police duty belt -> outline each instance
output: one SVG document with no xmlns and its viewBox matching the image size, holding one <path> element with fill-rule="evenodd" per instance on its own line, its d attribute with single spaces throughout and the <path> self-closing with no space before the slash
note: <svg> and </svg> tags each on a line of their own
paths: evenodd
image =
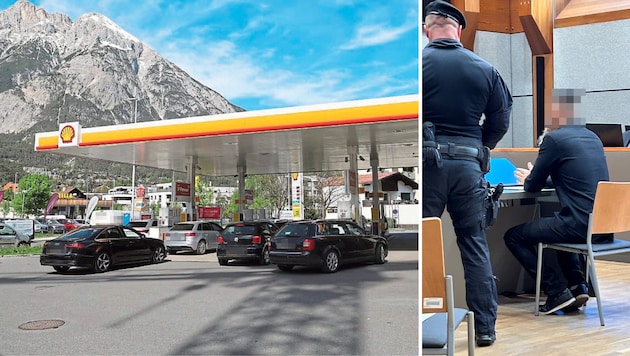
<svg viewBox="0 0 630 356">
<path fill-rule="evenodd" d="M 438 143 L 437 148 L 441 155 L 446 158 L 455 159 L 466 159 L 478 161 L 482 161 L 484 157 L 484 153 L 482 149 L 475 147 L 469 146 L 457 145 L 453 143 L 444 144 Z"/>
</svg>

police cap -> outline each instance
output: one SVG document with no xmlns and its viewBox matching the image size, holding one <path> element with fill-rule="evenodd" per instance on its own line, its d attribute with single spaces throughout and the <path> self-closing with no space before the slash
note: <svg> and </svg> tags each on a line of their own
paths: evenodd
<svg viewBox="0 0 630 356">
<path fill-rule="evenodd" d="M 449 18 L 455 21 L 464 28 L 466 27 L 466 20 L 464 15 L 459 9 L 448 2 L 441 0 L 436 0 L 431 2 L 426 6 L 425 11 L 425 17 L 430 14 L 438 15 Z"/>
</svg>

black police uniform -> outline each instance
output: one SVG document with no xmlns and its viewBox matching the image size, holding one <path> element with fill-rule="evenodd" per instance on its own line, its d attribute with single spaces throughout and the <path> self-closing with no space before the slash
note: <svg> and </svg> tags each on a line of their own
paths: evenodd
<svg viewBox="0 0 630 356">
<path fill-rule="evenodd" d="M 440 147 L 430 148 L 433 143 L 423 137 L 423 217 L 441 216 L 446 206 L 452 219 L 462 259 L 466 283 L 466 298 L 469 309 L 475 313 L 475 329 L 477 335 L 488 335 L 494 338 L 497 313 L 497 291 L 492 271 L 484 224 L 484 204 L 488 191 L 485 174 L 480 165 L 482 146 L 493 148 L 508 130 L 513 97 L 496 69 L 486 61 L 467 49 L 457 40 L 441 38 L 431 41 L 423 50 L 422 60 L 423 98 L 423 124 L 430 120 L 435 127 L 435 141 Z M 482 115 L 486 115 L 484 121 L 480 122 Z M 439 157 L 434 157 L 437 150 Z"/>
<path fill-rule="evenodd" d="M 513 227 L 505 233 L 504 239 L 508 248 L 519 261 L 532 278 L 536 279 L 537 253 L 537 243 L 586 243 L 586 238 L 589 215 L 593 207 L 595 194 L 598 181 L 609 181 L 608 167 L 602 143 L 597 135 L 583 126 L 565 126 L 550 132 L 543 139 L 534 167 L 524 183 L 524 190 L 535 193 L 545 187 L 554 186 L 562 210 L 549 217 L 545 217 Z M 541 287 L 548 296 L 558 295 L 568 286 L 586 284 L 582 262 L 577 254 L 558 252 L 557 256 L 563 275 L 559 275 L 555 269 L 545 266 L 542 274 Z M 611 242 L 613 238 L 612 234 L 594 235 L 593 242 Z"/>
</svg>

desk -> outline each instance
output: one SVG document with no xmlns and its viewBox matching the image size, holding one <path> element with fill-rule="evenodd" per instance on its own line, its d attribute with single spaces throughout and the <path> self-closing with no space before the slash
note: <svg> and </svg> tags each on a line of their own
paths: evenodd
<svg viewBox="0 0 630 356">
<path fill-rule="evenodd" d="M 500 206 L 498 218 L 495 224 L 486 231 L 493 271 L 497 279 L 497 290 L 499 294 L 506 293 L 517 293 L 526 290 L 533 289 L 534 281 L 524 270 L 505 245 L 503 238 L 506 231 L 513 226 L 538 218 L 540 214 L 539 198 L 547 199 L 555 197 L 555 190 L 547 189 L 537 193 L 526 192 L 521 188 L 505 189 L 499 200 Z M 455 306 L 465 308 L 466 304 L 465 297 L 465 281 L 460 252 L 456 242 L 456 238 L 449 214 L 445 211 L 442 217 L 443 225 L 445 264 L 446 273 L 453 276 L 455 300 Z"/>
<path fill-rule="evenodd" d="M 536 193 L 526 192 L 522 186 L 504 187 L 503 193 L 499 199 L 500 202 L 507 201 L 511 201 L 515 202 L 522 203 L 523 200 L 528 199 L 535 200 L 539 198 L 544 197 L 555 196 L 555 190 L 551 188 L 545 188 L 541 191 Z"/>
</svg>

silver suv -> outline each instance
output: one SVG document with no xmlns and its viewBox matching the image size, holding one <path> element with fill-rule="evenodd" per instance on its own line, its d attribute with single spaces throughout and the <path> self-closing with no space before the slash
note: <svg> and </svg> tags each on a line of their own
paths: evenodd
<svg viewBox="0 0 630 356">
<path fill-rule="evenodd" d="M 168 253 L 174 254 L 180 251 L 193 251 L 197 254 L 203 254 L 212 249 L 216 249 L 217 245 L 217 239 L 223 228 L 217 223 L 204 221 L 190 221 L 188 222 L 180 222 L 173 225 L 169 231 L 164 234 L 164 240 Z"/>
</svg>

